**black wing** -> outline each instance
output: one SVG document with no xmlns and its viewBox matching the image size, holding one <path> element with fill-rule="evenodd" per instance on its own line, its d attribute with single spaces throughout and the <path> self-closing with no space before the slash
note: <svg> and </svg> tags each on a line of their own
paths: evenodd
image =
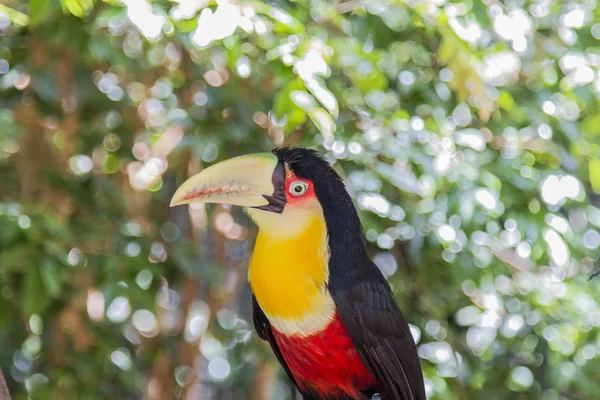
<svg viewBox="0 0 600 400">
<path fill-rule="evenodd" d="M 259 337 L 269 343 L 279 362 L 282 366 L 290 379 L 297 388 L 298 386 L 279 348 L 272 331 L 271 325 L 263 311 L 260 307 L 254 295 L 252 295 L 253 318 L 255 329 Z"/>
<path fill-rule="evenodd" d="M 381 396 L 382 400 L 426 400 L 423 377 L 415 344 L 407 322 L 396 303 L 388 283 L 374 264 L 368 278 L 359 280 L 343 288 L 332 289 L 331 293 L 337 307 L 339 315 L 350 335 L 360 357 L 367 368 L 383 385 Z"/>
</svg>

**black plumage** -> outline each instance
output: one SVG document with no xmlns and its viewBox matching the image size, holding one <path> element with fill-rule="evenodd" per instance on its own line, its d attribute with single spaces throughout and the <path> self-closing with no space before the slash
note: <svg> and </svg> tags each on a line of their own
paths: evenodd
<svg viewBox="0 0 600 400">
<path fill-rule="evenodd" d="M 317 198 L 322 207 L 327 229 L 330 256 L 328 288 L 337 308 L 338 313 L 361 359 L 368 370 L 382 385 L 375 390 L 380 391 L 382 400 L 426 400 L 421 368 L 415 345 L 407 322 L 396 303 L 389 285 L 380 271 L 367 255 L 360 221 L 356 210 L 341 178 L 328 163 L 312 150 L 301 148 L 279 148 L 272 152 L 299 177 L 308 179 L 313 183 Z M 270 324 L 255 299 L 253 299 L 254 321 L 258 334 L 263 340 L 267 340 L 290 378 L 294 379 L 275 341 Z M 303 393 L 305 399 L 319 399 L 317 394 Z"/>
<path fill-rule="evenodd" d="M 266 316 L 260 307 L 254 295 L 252 295 L 253 320 L 256 332 L 261 339 L 269 343 L 276 357 L 284 369 L 286 373 L 295 386 L 298 387 L 297 383 L 286 362 L 279 348 L 272 331 L 271 325 Z"/>
</svg>

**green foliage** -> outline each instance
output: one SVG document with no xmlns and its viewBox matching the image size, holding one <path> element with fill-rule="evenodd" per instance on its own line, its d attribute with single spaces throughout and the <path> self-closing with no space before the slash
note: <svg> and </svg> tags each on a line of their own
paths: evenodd
<svg viewBox="0 0 600 400">
<path fill-rule="evenodd" d="M 215 398 L 290 398 L 290 389 L 265 346 L 253 335 L 246 272 L 255 229 L 240 209 L 228 207 L 168 208 L 170 197 L 183 179 L 215 161 L 285 145 L 318 147 L 343 175 L 360 211 L 370 253 L 389 279 L 417 337 L 430 398 L 588 399 L 598 397 L 600 361 L 600 283 L 587 280 L 600 255 L 600 181 L 599 98 L 600 10 L 593 1 L 543 2 L 369 1 L 175 2 L 64 0 L 8 0 L 0 8 L 0 364 L 15 398 Z"/>
</svg>

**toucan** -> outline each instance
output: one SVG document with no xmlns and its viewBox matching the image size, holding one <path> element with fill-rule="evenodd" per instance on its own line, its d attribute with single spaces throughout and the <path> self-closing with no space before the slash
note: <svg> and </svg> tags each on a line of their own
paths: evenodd
<svg viewBox="0 0 600 400">
<path fill-rule="evenodd" d="M 282 147 L 267 153 L 244 155 L 214 164 L 184 182 L 173 196 L 171 206 L 195 202 L 220 203 L 242 206 L 259 228 L 249 267 L 248 276 L 252 294 L 253 320 L 258 336 L 269 343 L 278 360 L 305 400 L 365 400 L 378 396 L 383 400 L 426 400 L 423 376 L 415 343 L 409 327 L 384 276 L 368 256 L 359 216 L 341 177 L 319 153 L 312 149 Z"/>
</svg>

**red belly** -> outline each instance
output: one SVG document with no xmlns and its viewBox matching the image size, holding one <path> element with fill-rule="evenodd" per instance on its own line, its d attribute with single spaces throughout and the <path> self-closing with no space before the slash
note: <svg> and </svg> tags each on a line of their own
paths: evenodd
<svg viewBox="0 0 600 400">
<path fill-rule="evenodd" d="M 326 396 L 345 395 L 359 400 L 366 396 L 360 392 L 373 389 L 376 383 L 374 377 L 369 373 L 360 359 L 353 345 L 346 329 L 337 314 L 327 327 L 322 331 L 309 337 L 287 336 L 273 329 L 276 340 L 286 362 L 301 389 L 317 393 Z"/>
</svg>

